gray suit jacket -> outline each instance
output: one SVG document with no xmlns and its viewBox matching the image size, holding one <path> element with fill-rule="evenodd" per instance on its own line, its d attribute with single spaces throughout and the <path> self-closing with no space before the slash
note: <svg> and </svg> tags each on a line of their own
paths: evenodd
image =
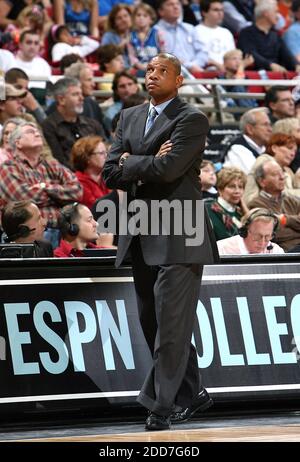
<svg viewBox="0 0 300 462">
<path fill-rule="evenodd" d="M 141 246 L 145 262 L 150 265 L 185 263 L 213 264 L 218 260 L 218 254 L 211 227 L 201 200 L 201 190 L 198 174 L 207 133 L 209 128 L 207 118 L 195 108 L 176 97 L 156 119 L 145 137 L 144 131 L 149 108 L 147 103 L 122 111 L 115 140 L 112 146 L 103 171 L 103 177 L 108 187 L 122 189 L 128 192 L 126 220 L 132 225 L 134 214 L 136 219 L 137 212 L 130 209 L 133 205 L 132 201 L 139 200 L 148 206 L 147 212 L 139 214 L 141 219 L 137 226 L 145 228 L 147 222 L 156 225 L 157 229 L 148 235 L 140 234 Z M 120 264 L 125 256 L 132 238 L 130 234 L 124 235 L 120 234 L 116 264 Z M 167 204 L 172 203 L 175 209 L 171 214 L 170 225 L 166 224 L 168 220 L 168 211 L 159 214 L 157 204 L 164 199 Z M 172 150 L 164 157 L 155 157 L 161 145 L 169 139 L 173 142 Z M 119 158 L 126 151 L 132 155 L 125 161 L 122 170 L 118 166 Z M 189 245 L 187 240 L 194 238 L 189 228 L 197 223 L 197 231 L 193 245 Z M 201 243 L 201 233 L 204 237 Z"/>
</svg>

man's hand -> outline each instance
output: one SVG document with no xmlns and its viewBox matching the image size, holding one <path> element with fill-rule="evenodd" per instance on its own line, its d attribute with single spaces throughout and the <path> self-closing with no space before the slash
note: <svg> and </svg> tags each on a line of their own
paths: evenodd
<svg viewBox="0 0 300 462">
<path fill-rule="evenodd" d="M 162 144 L 158 152 L 155 156 L 156 157 L 162 157 L 166 155 L 170 150 L 171 152 L 172 146 L 172 142 L 169 140 L 168 140 Z"/>
<path fill-rule="evenodd" d="M 22 98 L 22 104 L 25 108 L 25 109 L 29 111 L 33 111 L 37 109 L 38 105 L 37 101 L 33 95 L 30 91 L 27 91 L 26 97 Z"/>
<path fill-rule="evenodd" d="M 130 156 L 130 153 L 126 152 L 122 154 L 119 160 L 119 168 L 122 168 L 125 160 Z"/>
<path fill-rule="evenodd" d="M 270 67 L 271 71 L 276 72 L 285 72 L 287 71 L 286 68 L 276 63 L 271 63 Z"/>
</svg>

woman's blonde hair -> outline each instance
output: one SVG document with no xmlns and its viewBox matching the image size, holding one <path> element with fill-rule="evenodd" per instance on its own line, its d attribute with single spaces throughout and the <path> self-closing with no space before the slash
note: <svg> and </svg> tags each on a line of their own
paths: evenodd
<svg viewBox="0 0 300 462">
<path fill-rule="evenodd" d="M 241 170 L 237 168 L 233 167 L 223 167 L 219 172 L 217 175 L 217 189 L 222 191 L 230 182 L 237 179 L 237 180 L 241 180 L 244 188 L 245 188 L 247 178 L 244 172 Z"/>
</svg>

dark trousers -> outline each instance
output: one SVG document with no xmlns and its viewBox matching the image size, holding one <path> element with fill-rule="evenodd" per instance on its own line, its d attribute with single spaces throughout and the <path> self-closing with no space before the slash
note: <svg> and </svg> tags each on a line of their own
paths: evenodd
<svg viewBox="0 0 300 462">
<path fill-rule="evenodd" d="M 144 335 L 153 357 L 153 365 L 144 383 L 137 399 L 139 403 L 151 411 L 161 415 L 169 415 L 178 406 L 185 408 L 189 406 L 198 393 L 200 386 L 200 376 L 198 367 L 196 350 L 191 342 L 201 281 L 203 266 L 198 264 L 179 264 L 152 266 L 147 265 L 144 261 L 138 236 L 132 239 L 131 247 L 132 265 L 140 320 Z"/>
</svg>

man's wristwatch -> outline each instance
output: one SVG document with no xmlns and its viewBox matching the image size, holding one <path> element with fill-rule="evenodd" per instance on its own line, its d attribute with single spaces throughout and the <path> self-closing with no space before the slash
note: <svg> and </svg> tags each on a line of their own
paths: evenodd
<svg viewBox="0 0 300 462">
<path fill-rule="evenodd" d="M 128 157 L 129 156 L 121 156 L 120 160 L 119 161 L 119 168 L 123 168 L 125 162 Z"/>
</svg>

